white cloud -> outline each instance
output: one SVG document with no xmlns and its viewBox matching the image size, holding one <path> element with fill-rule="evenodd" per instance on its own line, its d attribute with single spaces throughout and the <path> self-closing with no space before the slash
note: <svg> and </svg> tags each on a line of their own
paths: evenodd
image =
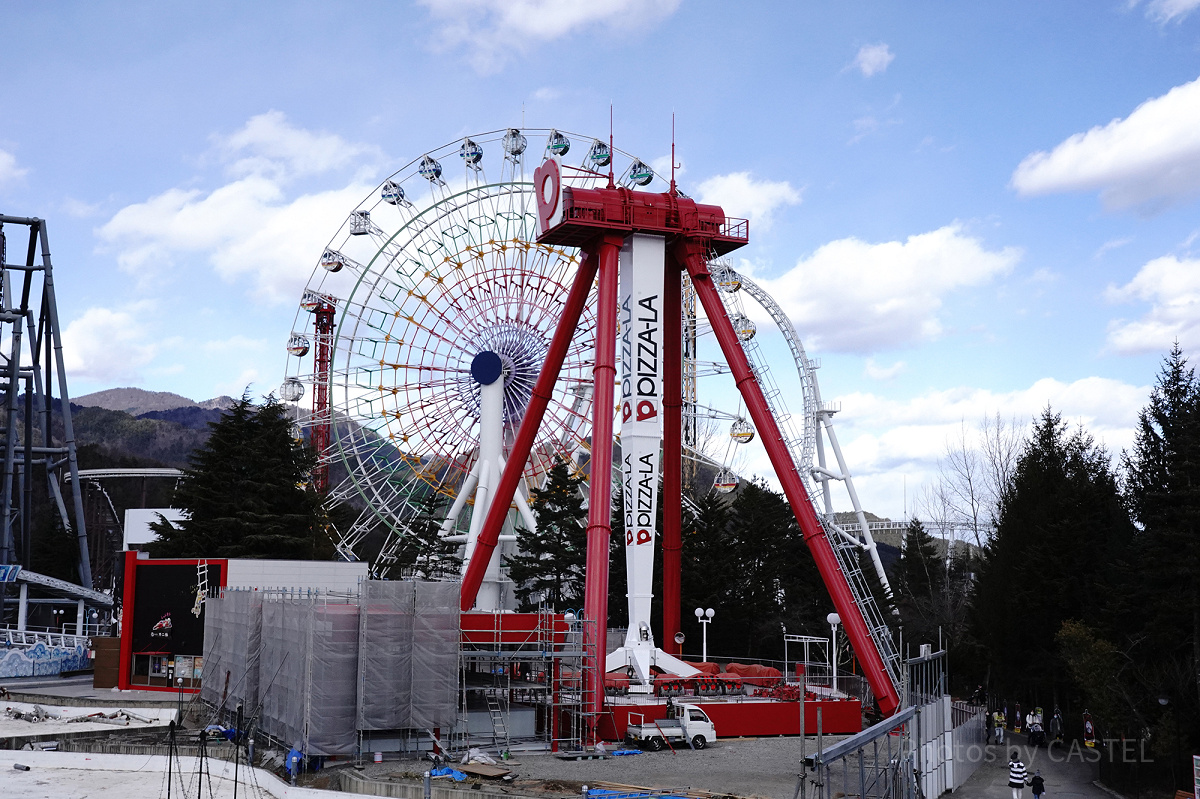
<svg viewBox="0 0 1200 799">
<path fill-rule="evenodd" d="M 1120 248 L 1129 244 L 1133 241 L 1133 237 L 1124 237 L 1104 242 L 1097 250 L 1093 257 L 1098 259 L 1105 255 L 1108 251 Z"/>
<path fill-rule="evenodd" d="M 1021 194 L 1027 196 L 1072 191 L 1098 191 L 1109 208 L 1141 207 L 1149 210 L 1193 197 L 1200 192 L 1200 78 L 1140 104 L 1129 116 L 1069 137 L 1049 152 L 1040 151 L 1030 154 L 1019 164 L 1012 177 L 1012 186 Z"/>
<path fill-rule="evenodd" d="M 1146 263 L 1129 283 L 1120 287 L 1109 287 L 1105 295 L 1112 302 L 1151 302 L 1151 307 L 1142 318 L 1135 320 L 1118 319 L 1109 324 L 1108 344 L 1119 353 L 1165 352 L 1177 340 L 1187 349 L 1200 348 L 1200 260 L 1164 256 Z"/>
<path fill-rule="evenodd" d="M 964 422 L 969 431 L 985 417 L 1013 420 L 1024 429 L 1048 406 L 1072 426 L 1080 424 L 1114 457 L 1133 443 L 1138 413 L 1147 401 L 1150 386 L 1136 386 L 1109 378 L 1089 377 L 1070 382 L 1045 377 L 1026 387 L 1006 392 L 965 386 L 927 392 L 913 397 L 894 399 L 885 394 L 858 392 L 824 397 L 842 408 L 833 419 L 847 464 L 864 509 L 894 519 L 901 518 L 905 506 L 911 511 L 923 484 L 936 478 L 938 460 L 944 457 L 947 442 L 959 437 Z M 754 450 L 744 471 L 773 479 L 769 462 L 762 450 Z M 833 492 L 834 510 L 851 509 L 845 490 L 835 485 Z"/>
<path fill-rule="evenodd" d="M 671 166 L 671 154 L 666 154 L 650 160 L 649 164 L 656 174 L 662 176 L 669 182 L 672 173 Z M 685 164 L 677 153 L 676 158 L 676 165 L 674 173 L 676 181 L 680 181 L 686 172 Z"/>
<path fill-rule="evenodd" d="M 527 52 L 534 46 L 586 30 L 607 29 L 639 33 L 675 12 L 682 0 L 590 0 L 584 3 L 573 0 L 419 0 L 439 24 L 440 49 L 460 49 L 469 53 L 468 59 L 477 71 L 485 74 L 500 71 L 514 55 Z"/>
<path fill-rule="evenodd" d="M 906 363 L 903 361 L 898 361 L 889 366 L 883 366 L 877 363 L 874 358 L 868 358 L 864 367 L 864 374 L 868 377 L 875 380 L 884 381 L 892 380 L 906 369 Z"/>
<path fill-rule="evenodd" d="M 176 260 L 198 255 L 207 258 L 216 273 L 228 282 L 248 280 L 257 297 L 276 304 L 295 301 L 332 229 L 374 186 L 363 174 L 379 156 L 375 148 L 352 144 L 332 134 L 316 134 L 292 127 L 280 113 L 272 112 L 252 118 L 239 132 L 217 141 L 215 147 L 235 179 L 213 190 L 171 188 L 147 200 L 124 207 L 96 232 L 104 245 L 115 250 L 122 270 L 149 275 L 174 264 Z M 296 195 L 289 194 L 289 183 L 295 178 L 340 171 L 359 171 L 344 187 Z"/>
<path fill-rule="evenodd" d="M 88 203 L 68 196 L 63 202 L 63 210 L 70 216 L 77 218 L 87 218 L 99 215 L 103 206 L 99 203 Z"/>
<path fill-rule="evenodd" d="M 251 397 L 270 394 L 278 389 L 278 385 L 263 382 L 259 370 L 254 368 L 246 368 L 241 371 L 236 378 L 229 381 L 217 382 L 213 390 L 215 396 L 227 396 L 240 397 L 245 390 L 249 389 Z"/>
<path fill-rule="evenodd" d="M 0 186 L 13 182 L 21 178 L 28 173 L 29 169 L 18 166 L 15 156 L 5 150 L 0 149 Z"/>
<path fill-rule="evenodd" d="M 542 87 L 533 92 L 532 99 L 538 102 L 552 102 L 558 99 L 562 96 L 562 92 L 558 89 L 550 87 Z"/>
<path fill-rule="evenodd" d="M 697 186 L 697 198 L 700 202 L 720 205 L 729 216 L 748 218 L 758 229 L 765 230 L 771 226 L 774 212 L 782 206 L 801 203 L 801 192 L 785 181 L 756 180 L 749 172 L 737 172 L 725 175 L 719 175 L 706 179 Z M 659 174 L 669 174 L 669 161 L 668 157 L 668 172 Z"/>
<path fill-rule="evenodd" d="M 768 279 L 755 277 L 791 318 L 807 347 L 824 350 L 870 352 L 937 338 L 943 330 L 937 315 L 945 295 L 960 288 L 981 285 L 1009 271 L 1022 255 L 1014 246 L 991 252 L 977 239 L 966 234 L 960 224 L 956 223 L 900 241 L 873 244 L 851 237 L 823 245 L 782 276 Z"/>
<path fill-rule="evenodd" d="M 860 48 L 853 62 L 852 66 L 860 71 L 865 78 L 885 71 L 895 57 L 886 43 L 879 43 L 870 45 L 865 45 Z"/>
<path fill-rule="evenodd" d="M 936 477 L 938 460 L 944 456 L 947 441 L 956 438 L 964 421 L 969 429 L 985 417 L 1012 419 L 1026 428 L 1048 406 L 1072 426 L 1080 424 L 1113 456 L 1132 445 L 1138 413 L 1146 403 L 1150 388 L 1101 377 L 1089 377 L 1067 383 L 1051 378 L 1040 379 L 1027 388 L 1006 392 L 967 387 L 931 392 L 898 402 L 876 394 L 858 393 L 836 397 L 843 409 L 835 418 L 847 463 L 866 509 L 899 519 L 904 503 L 905 482 L 908 507 L 911 511 L 922 484 Z"/>
<path fill-rule="evenodd" d="M 94 307 L 85 311 L 82 316 L 70 322 L 62 332 L 65 369 L 73 379 L 89 379 L 108 384 L 135 384 L 141 380 L 141 369 L 152 361 L 155 355 L 155 347 L 147 342 L 150 338 L 135 309 L 122 310 Z"/>
<path fill-rule="evenodd" d="M 1179 22 L 1193 11 L 1200 7 L 1200 0 L 1151 0 L 1147 6 L 1146 15 L 1150 18 L 1161 23 Z M 1139 0 L 1132 0 L 1130 6 L 1136 6 Z"/>
<path fill-rule="evenodd" d="M 242 129 L 226 137 L 212 136 L 218 152 L 232 162 L 229 168 L 230 173 L 237 176 L 264 175 L 280 180 L 323 173 L 381 159 L 378 148 L 349 142 L 334 134 L 313 132 L 292 126 L 281 112 L 272 110 L 251 118 Z"/>
</svg>

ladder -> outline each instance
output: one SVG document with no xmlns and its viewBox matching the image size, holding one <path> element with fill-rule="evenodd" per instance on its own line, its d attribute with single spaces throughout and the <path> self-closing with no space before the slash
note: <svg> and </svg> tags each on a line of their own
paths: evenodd
<svg viewBox="0 0 1200 799">
<path fill-rule="evenodd" d="M 493 734 L 493 743 L 499 751 L 508 751 L 511 747 L 510 737 L 506 722 L 506 717 L 495 689 L 487 691 L 486 697 Z"/>
</svg>

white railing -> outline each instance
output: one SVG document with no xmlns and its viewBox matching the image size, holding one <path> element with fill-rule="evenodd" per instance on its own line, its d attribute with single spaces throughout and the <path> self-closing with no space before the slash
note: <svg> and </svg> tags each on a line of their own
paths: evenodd
<svg viewBox="0 0 1200 799">
<path fill-rule="evenodd" d="M 14 647 L 31 647 L 39 643 L 51 647 L 74 648 L 81 645 L 86 648 L 89 644 L 89 636 L 80 636 L 58 632 L 5 629 L 0 629 L 0 640 L 4 641 L 7 646 Z"/>
</svg>

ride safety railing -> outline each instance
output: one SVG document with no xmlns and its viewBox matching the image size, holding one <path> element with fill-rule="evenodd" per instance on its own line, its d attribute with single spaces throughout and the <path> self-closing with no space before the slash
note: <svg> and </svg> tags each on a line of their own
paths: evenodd
<svg viewBox="0 0 1200 799">
<path fill-rule="evenodd" d="M 90 637 L 49 631 L 18 630 L 5 628 L 0 630 L 0 636 L 6 647 L 13 647 L 28 648 L 40 643 L 50 647 L 74 648 L 78 646 L 89 647 Z"/>
</svg>

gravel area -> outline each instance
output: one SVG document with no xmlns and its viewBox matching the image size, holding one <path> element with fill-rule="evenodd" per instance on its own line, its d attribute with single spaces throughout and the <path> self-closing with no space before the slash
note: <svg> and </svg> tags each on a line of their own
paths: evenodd
<svg viewBox="0 0 1200 799">
<path fill-rule="evenodd" d="M 514 793 L 519 792 L 527 780 L 546 781 L 552 792 L 562 795 L 577 795 L 581 784 L 611 783 L 648 788 L 687 789 L 747 797 L 769 797 L 773 799 L 792 799 L 796 786 L 800 749 L 798 736 L 754 739 L 724 739 L 713 742 L 702 752 L 684 748 L 674 755 L 668 750 L 596 760 L 562 760 L 550 754 L 519 753 L 513 762 L 507 763 L 515 777 Z M 367 765 L 367 775 L 380 777 L 399 771 L 414 770 L 413 765 L 393 762 Z M 815 738 L 808 738 L 806 753 L 811 754 L 815 747 Z M 832 743 L 841 737 L 826 736 L 826 743 Z"/>
</svg>

